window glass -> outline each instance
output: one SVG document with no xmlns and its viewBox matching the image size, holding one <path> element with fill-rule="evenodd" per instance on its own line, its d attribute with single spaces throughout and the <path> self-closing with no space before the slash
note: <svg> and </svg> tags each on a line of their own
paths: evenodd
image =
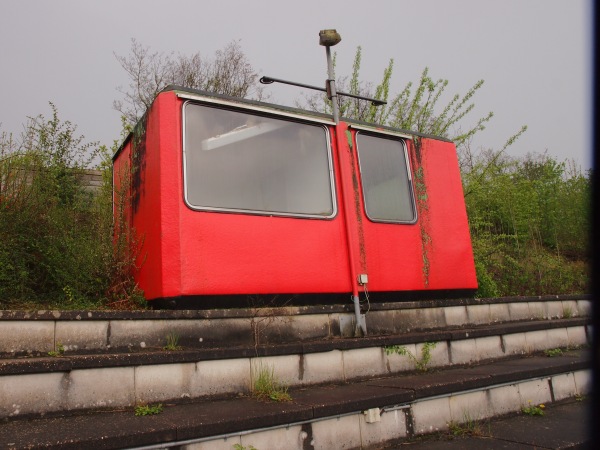
<svg viewBox="0 0 600 450">
<path fill-rule="evenodd" d="M 187 202 L 192 208 L 224 210 L 264 214 L 330 217 L 335 214 L 331 162 L 327 131 L 323 126 L 265 117 L 244 112 L 215 108 L 187 102 L 184 117 L 185 189 Z"/>
<path fill-rule="evenodd" d="M 416 216 L 410 171 L 407 160 L 405 145 L 403 141 L 365 133 L 359 131 L 356 137 L 365 207 L 367 216 L 374 221 L 406 223 L 412 223 L 416 222 Z"/>
</svg>

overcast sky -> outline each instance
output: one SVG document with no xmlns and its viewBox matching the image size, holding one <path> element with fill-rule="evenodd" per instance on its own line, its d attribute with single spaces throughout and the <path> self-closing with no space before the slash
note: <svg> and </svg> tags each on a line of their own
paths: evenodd
<svg viewBox="0 0 600 450">
<path fill-rule="evenodd" d="M 233 40 L 240 40 L 242 49 L 260 74 L 322 86 L 326 75 L 325 49 L 318 45 L 318 30 L 335 27 L 342 36 L 342 42 L 335 47 L 338 57 L 337 75 L 349 74 L 357 45 L 363 48 L 362 80 L 378 83 L 390 57 L 395 61 L 392 92 L 400 91 L 409 81 L 417 81 L 424 67 L 429 67 L 431 77 L 449 79 L 448 99 L 455 93 L 464 93 L 480 78 L 486 82 L 475 98 L 476 110 L 464 123 L 464 128 L 492 110 L 496 117 L 472 144 L 478 148 L 498 148 L 525 123 L 530 129 L 508 152 L 517 157 L 529 152 L 548 153 L 561 161 L 572 158 L 584 169 L 591 167 L 591 104 L 592 4 L 590 0 L 401 0 L 376 1 L 336 0 L 323 1 L 241 0 L 194 1 L 176 0 L 2 0 L 0 7 L 0 35 L 2 78 L 0 89 L 0 131 L 19 133 L 27 116 L 50 115 L 49 100 L 56 104 L 61 119 L 73 121 L 87 140 L 110 144 L 120 133 L 120 116 L 112 107 L 113 100 L 121 97 L 116 88 L 129 82 L 113 54 L 128 55 L 132 38 L 153 50 L 189 54 L 197 52 L 209 56 Z M 271 86 L 274 103 L 289 103 L 303 93 L 298 88 Z"/>
</svg>

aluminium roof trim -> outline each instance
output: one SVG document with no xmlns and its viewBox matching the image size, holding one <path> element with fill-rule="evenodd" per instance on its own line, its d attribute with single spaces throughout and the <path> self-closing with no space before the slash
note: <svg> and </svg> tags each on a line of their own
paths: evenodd
<svg viewBox="0 0 600 450">
<path fill-rule="evenodd" d="M 241 109 L 256 111 L 269 114 L 318 123 L 329 125 L 335 125 L 333 119 L 320 118 L 314 116 L 282 111 L 278 109 L 260 106 L 252 104 L 230 101 L 222 99 L 193 94 L 179 92 L 175 92 L 178 98 L 206 103 L 231 107 Z"/>
</svg>

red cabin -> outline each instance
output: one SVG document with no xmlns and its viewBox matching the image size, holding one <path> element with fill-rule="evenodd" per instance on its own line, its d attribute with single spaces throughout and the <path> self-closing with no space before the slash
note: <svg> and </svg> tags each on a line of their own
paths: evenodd
<svg viewBox="0 0 600 450">
<path fill-rule="evenodd" d="M 129 195 L 125 217 L 143 243 L 137 280 L 148 300 L 174 301 L 203 307 L 250 295 L 274 295 L 297 299 L 335 298 L 367 290 L 371 297 L 403 299 L 410 293 L 426 296 L 472 292 L 477 286 L 470 236 L 455 146 L 449 140 L 344 120 L 336 125 L 330 116 L 268 104 L 224 97 L 171 86 L 157 96 L 153 104 L 114 157 L 114 183 L 117 191 L 126 179 Z"/>
</svg>

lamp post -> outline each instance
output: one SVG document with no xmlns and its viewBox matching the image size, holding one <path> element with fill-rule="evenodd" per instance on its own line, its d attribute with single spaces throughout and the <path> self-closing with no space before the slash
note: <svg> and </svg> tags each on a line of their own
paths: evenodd
<svg viewBox="0 0 600 450">
<path fill-rule="evenodd" d="M 340 34 L 335 30 L 321 30 L 319 33 L 319 44 L 326 47 L 326 52 L 328 71 L 328 78 L 326 82 L 326 88 L 328 99 L 332 102 L 334 123 L 339 124 L 339 109 L 338 105 L 334 71 L 331 55 L 330 47 L 337 45 L 341 40 Z"/>
</svg>

